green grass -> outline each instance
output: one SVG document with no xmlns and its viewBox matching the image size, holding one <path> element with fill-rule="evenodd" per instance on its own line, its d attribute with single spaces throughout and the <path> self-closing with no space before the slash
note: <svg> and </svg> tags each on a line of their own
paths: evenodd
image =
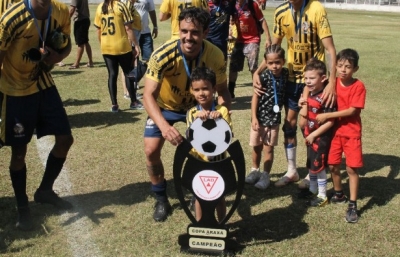
<svg viewBox="0 0 400 257">
<path fill-rule="evenodd" d="M 65 165 L 66 171 L 59 180 L 69 181 L 72 186 L 68 189 L 57 183 L 56 187 L 60 193 L 75 204 L 76 211 L 65 214 L 59 213 L 51 207 L 33 203 L 33 194 L 42 178 L 43 169 L 34 138 L 29 146 L 27 155 L 28 181 L 27 187 L 35 229 L 31 232 L 21 232 L 14 229 L 16 215 L 14 198 L 8 172 L 10 148 L 0 149 L 0 252 L 5 256 L 188 256 L 179 252 L 177 240 L 179 234 L 185 233 L 189 221 L 181 208 L 173 188 L 172 165 L 175 148 L 166 142 L 162 156 L 169 185 L 168 190 L 174 211 L 165 223 L 155 223 L 152 218 L 153 199 L 145 166 L 142 136 L 146 116 L 145 111 L 128 111 L 129 101 L 122 99 L 122 85 L 118 94 L 122 112 L 115 114 L 109 111 L 111 105 L 107 88 L 107 73 L 95 34 L 93 25 L 89 34 L 94 56 L 95 67 L 72 70 L 57 67 L 52 71 L 69 116 L 75 140 Z M 397 65 L 400 16 L 391 13 L 333 10 L 328 10 L 337 50 L 350 47 L 356 49 L 361 57 L 357 77 L 364 81 L 367 88 L 366 109 L 362 112 L 363 126 L 363 145 L 365 166 L 361 171 L 359 206 L 361 217 L 357 224 L 344 223 L 345 206 L 330 205 L 319 209 L 307 209 L 303 201 L 296 199 L 297 184 L 278 189 L 272 186 L 264 192 L 247 185 L 240 206 L 229 222 L 232 232 L 239 242 L 247 247 L 238 256 L 398 256 L 399 249 L 400 215 L 398 208 L 400 201 L 399 151 L 397 95 L 400 78 Z M 238 76 L 237 101 L 233 106 L 233 121 L 235 136 L 241 143 L 246 157 L 246 169 L 250 168 L 250 149 L 248 142 L 250 123 L 250 98 L 252 91 L 249 71 L 244 71 Z M 276 181 L 285 171 L 286 162 L 281 142 L 275 151 L 275 161 L 272 173 L 272 181 Z M 170 36 L 169 22 L 159 22 L 159 36 L 155 41 L 156 47 Z M 298 163 L 301 176 L 305 177 L 305 147 L 300 143 L 298 149 Z M 273 9 L 268 7 L 264 12 L 271 30 Z M 71 65 L 75 59 L 76 47 L 64 62 Z M 347 193 L 348 189 L 347 176 L 343 173 L 343 182 Z M 184 124 L 179 124 L 179 130 L 184 132 Z M 228 204 L 232 204 L 232 196 L 228 196 Z M 88 61 L 84 55 L 81 66 Z M 91 5 L 92 15 L 95 7 Z"/>
</svg>

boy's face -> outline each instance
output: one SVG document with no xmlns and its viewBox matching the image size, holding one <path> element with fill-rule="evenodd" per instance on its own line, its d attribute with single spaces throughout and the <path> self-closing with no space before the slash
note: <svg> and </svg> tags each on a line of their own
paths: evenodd
<svg viewBox="0 0 400 257">
<path fill-rule="evenodd" d="M 199 80 L 197 81 L 192 81 L 191 88 L 191 92 L 194 96 L 197 102 L 202 106 L 210 104 L 212 105 L 213 100 L 214 88 L 211 82 L 203 80 Z"/>
<path fill-rule="evenodd" d="M 337 74 L 339 78 L 343 81 L 351 80 L 353 78 L 353 74 L 358 70 L 358 66 L 356 67 L 351 63 L 347 60 L 338 60 L 336 66 Z"/>
<path fill-rule="evenodd" d="M 324 83 L 327 78 L 326 75 L 321 75 L 319 70 L 309 70 L 304 73 L 304 78 L 305 84 L 309 90 L 310 93 L 314 94 L 320 92 L 324 87 Z"/>
<path fill-rule="evenodd" d="M 279 56 L 277 53 L 268 53 L 265 60 L 267 67 L 267 69 L 275 76 L 280 76 L 281 74 L 282 69 L 285 62 L 285 60 L 280 57 Z"/>
</svg>

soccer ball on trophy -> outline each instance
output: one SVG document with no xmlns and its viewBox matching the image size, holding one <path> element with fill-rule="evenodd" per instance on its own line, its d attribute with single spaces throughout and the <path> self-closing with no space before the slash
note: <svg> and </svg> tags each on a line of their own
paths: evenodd
<svg viewBox="0 0 400 257">
<path fill-rule="evenodd" d="M 196 119 L 191 125 L 187 132 L 187 138 L 190 143 L 195 150 L 207 156 L 216 156 L 223 153 L 227 150 L 232 139 L 232 132 L 228 123 L 224 119 L 221 118 L 217 119 L 207 119 L 205 122 L 200 119 Z"/>
</svg>

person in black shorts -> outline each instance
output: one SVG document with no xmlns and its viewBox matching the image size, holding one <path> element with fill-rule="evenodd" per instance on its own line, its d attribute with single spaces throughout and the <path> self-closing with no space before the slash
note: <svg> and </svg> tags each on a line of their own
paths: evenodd
<svg viewBox="0 0 400 257">
<path fill-rule="evenodd" d="M 76 45 L 78 46 L 76 60 L 69 68 L 71 69 L 75 69 L 80 67 L 80 62 L 84 52 L 86 50 L 87 55 L 89 60 L 85 67 L 93 67 L 93 63 L 91 46 L 89 43 L 90 14 L 88 4 L 88 0 L 72 0 L 70 6 L 70 15 L 74 21 L 74 34 Z"/>
</svg>

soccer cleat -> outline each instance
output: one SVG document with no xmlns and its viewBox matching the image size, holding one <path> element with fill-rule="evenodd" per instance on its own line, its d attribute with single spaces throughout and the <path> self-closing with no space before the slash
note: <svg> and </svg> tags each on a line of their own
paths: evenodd
<svg viewBox="0 0 400 257">
<path fill-rule="evenodd" d="M 25 231 L 31 230 L 33 227 L 32 221 L 30 213 L 30 210 L 28 206 L 24 206 L 26 207 L 18 207 L 17 209 L 18 215 L 17 219 L 16 228 Z"/>
<path fill-rule="evenodd" d="M 346 196 L 346 195 L 343 194 L 342 197 L 338 197 L 335 193 L 331 198 L 330 201 L 331 203 L 336 204 L 343 204 L 347 202 L 348 200 Z"/>
<path fill-rule="evenodd" d="M 142 103 L 138 100 L 136 100 L 136 102 L 130 104 L 130 109 L 133 110 L 144 110 L 144 107 Z"/>
<path fill-rule="evenodd" d="M 153 215 L 153 219 L 158 222 L 160 222 L 165 221 L 170 213 L 172 208 L 169 202 L 163 202 L 157 201 L 154 208 L 155 208 L 154 214 Z"/>
<path fill-rule="evenodd" d="M 139 93 L 136 93 L 136 98 L 138 99 L 142 99 L 143 97 L 143 95 Z"/>
<path fill-rule="evenodd" d="M 299 175 L 297 172 L 291 177 L 286 176 L 286 175 L 281 178 L 276 182 L 275 181 L 275 186 L 278 187 L 282 187 L 288 185 L 290 183 L 297 182 L 299 179 Z"/>
<path fill-rule="evenodd" d="M 310 185 L 310 181 L 309 176 L 308 174 L 304 179 L 303 178 L 299 184 L 298 183 L 298 188 L 301 189 L 308 189 Z"/>
<path fill-rule="evenodd" d="M 309 201 L 308 204 L 309 206 L 316 207 L 322 207 L 328 204 L 328 199 L 327 197 L 323 198 L 319 197 L 315 197 L 315 198 Z"/>
<path fill-rule="evenodd" d="M 111 112 L 114 112 L 115 113 L 119 111 L 119 106 L 117 105 L 113 105 L 111 108 Z"/>
<path fill-rule="evenodd" d="M 263 190 L 267 189 L 270 184 L 270 176 L 267 172 L 263 171 L 265 172 L 262 172 L 260 177 L 258 181 L 254 186 L 259 189 L 262 190 Z"/>
<path fill-rule="evenodd" d="M 34 195 L 34 198 L 35 202 L 40 203 L 45 203 L 50 204 L 56 207 L 61 210 L 65 210 L 72 209 L 73 205 L 67 201 L 61 198 L 52 190 L 37 190 Z"/>
<path fill-rule="evenodd" d="M 259 169 L 252 169 L 248 176 L 245 178 L 245 182 L 249 184 L 255 184 L 259 180 L 261 176 L 261 171 L 260 173 Z"/>
<path fill-rule="evenodd" d="M 298 198 L 301 199 L 312 199 L 316 197 L 316 194 L 313 193 L 307 189 L 302 189 L 304 190 L 300 190 L 300 191 L 297 195 Z"/>
<path fill-rule="evenodd" d="M 346 218 L 345 216 L 346 222 L 351 223 L 356 223 L 358 220 L 357 208 L 354 206 L 350 206 L 350 204 L 346 212 Z"/>
</svg>

